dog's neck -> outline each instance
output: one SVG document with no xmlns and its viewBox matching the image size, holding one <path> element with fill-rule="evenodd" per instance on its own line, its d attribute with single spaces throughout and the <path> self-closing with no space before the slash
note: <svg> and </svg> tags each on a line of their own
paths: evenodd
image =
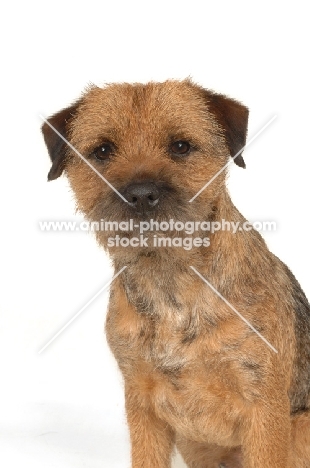
<svg viewBox="0 0 310 468">
<path fill-rule="evenodd" d="M 208 301 L 206 294 L 210 294 L 210 288 L 204 283 L 203 278 L 211 282 L 213 287 L 227 298 L 237 300 L 240 293 L 240 285 L 243 280 L 250 283 L 254 267 L 263 269 L 261 265 L 251 266 L 251 257 L 254 249 L 266 249 L 264 241 L 256 231 L 238 231 L 234 234 L 231 230 L 224 231 L 217 231 L 210 235 L 210 247 L 198 247 L 187 251 L 179 247 L 177 255 L 175 249 L 131 250 L 122 251 L 118 259 L 117 255 L 113 258 L 116 272 L 126 265 L 126 268 L 119 279 L 129 302 L 142 314 L 160 316 L 171 313 L 173 317 L 186 318 L 185 310 L 191 310 L 196 307 L 203 309 L 203 304 Z M 221 220 L 243 223 L 245 219 L 234 206 L 228 194 L 224 194 L 225 200 L 220 199 L 214 214 L 213 221 L 221 222 Z M 257 274 L 261 274 L 261 270 Z"/>
<path fill-rule="evenodd" d="M 241 230 L 245 219 L 233 204 L 228 193 L 224 191 L 219 197 L 212 213 L 212 222 L 223 225 L 223 219 L 226 223 L 226 229 L 202 233 L 204 236 L 208 236 L 210 243 L 208 247 L 200 246 L 186 250 L 182 247 L 145 249 L 135 248 L 123 249 L 115 252 L 112 259 L 117 272 L 124 266 L 130 267 L 134 265 L 139 265 L 138 271 L 142 274 L 154 278 L 154 283 L 158 281 L 162 284 L 171 284 L 171 277 L 174 271 L 187 271 L 192 266 L 201 273 L 210 277 L 219 285 L 223 278 L 230 271 L 234 271 L 234 276 L 238 275 L 238 266 L 244 258 L 250 259 L 253 245 L 264 250 L 266 244 L 257 231 L 253 230 L 247 231 Z M 228 223 L 234 223 L 235 228 L 227 229 Z M 236 229 L 237 224 L 240 228 Z M 238 254 L 238 258 L 234 257 Z"/>
</svg>

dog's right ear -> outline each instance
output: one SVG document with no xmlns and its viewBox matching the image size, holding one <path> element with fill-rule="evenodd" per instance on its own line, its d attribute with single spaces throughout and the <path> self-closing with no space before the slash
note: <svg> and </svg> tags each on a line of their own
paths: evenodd
<svg viewBox="0 0 310 468">
<path fill-rule="evenodd" d="M 67 145 L 65 141 L 59 136 L 60 133 L 67 141 L 68 137 L 68 125 L 69 123 L 75 115 L 80 104 L 81 99 L 69 107 L 60 111 L 49 118 L 44 123 L 41 128 L 45 143 L 47 147 L 50 158 L 52 162 L 52 166 L 48 174 L 48 181 L 54 180 L 60 176 L 64 170 Z"/>
</svg>

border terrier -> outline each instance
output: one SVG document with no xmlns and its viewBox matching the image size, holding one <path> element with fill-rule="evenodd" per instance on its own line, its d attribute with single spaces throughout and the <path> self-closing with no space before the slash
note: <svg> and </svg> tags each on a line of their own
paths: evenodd
<svg viewBox="0 0 310 468">
<path fill-rule="evenodd" d="M 226 185 L 227 166 L 232 157 L 238 166 L 245 167 L 242 150 L 246 142 L 248 109 L 237 101 L 194 84 L 191 80 L 169 80 L 163 83 L 133 84 L 112 84 L 102 87 L 90 86 L 77 102 L 49 118 L 43 125 L 42 130 L 52 163 L 47 179 L 52 180 L 65 173 L 75 196 L 77 207 L 90 222 L 108 221 L 113 227 L 108 233 L 105 229 L 96 231 L 97 242 L 110 254 L 116 272 L 126 267 L 112 283 L 106 326 L 107 339 L 124 378 L 125 404 L 131 442 L 132 468 L 169 468 L 175 445 L 190 468 L 310 468 L 310 306 L 299 284 L 289 269 L 270 251 L 256 230 L 210 231 L 207 245 L 201 222 L 220 222 L 224 220 L 241 224 L 246 221 L 231 201 Z M 184 249 L 186 233 L 175 226 L 168 231 L 148 231 L 148 244 L 133 244 L 140 223 L 151 220 L 158 223 L 171 221 L 196 223 L 201 242 L 193 240 L 192 248 Z M 128 222 L 133 219 L 133 229 L 122 229 L 121 238 L 126 240 L 126 247 L 111 241 L 118 233 L 114 223 Z M 200 194 L 196 195 L 207 181 L 211 181 Z M 159 240 L 164 241 L 159 248 L 154 245 Z"/>
</svg>

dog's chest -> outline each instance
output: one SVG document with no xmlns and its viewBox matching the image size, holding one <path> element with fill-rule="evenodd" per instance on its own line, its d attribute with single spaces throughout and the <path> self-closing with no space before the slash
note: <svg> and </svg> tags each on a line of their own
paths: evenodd
<svg viewBox="0 0 310 468">
<path fill-rule="evenodd" d="M 131 382 L 135 392 L 139 393 L 143 407 L 146 402 L 151 405 L 159 417 L 163 419 L 185 437 L 194 437 L 198 441 L 208 441 L 212 443 L 221 443 L 225 445 L 235 445 L 239 444 L 237 427 L 240 414 L 243 406 L 238 392 L 239 386 L 235 375 L 230 379 L 231 367 L 221 363 L 218 355 L 211 357 L 206 361 L 206 356 L 201 350 L 201 343 L 198 338 L 187 344 L 183 343 L 181 337 L 165 324 L 161 326 L 156 327 L 152 335 L 152 329 L 143 336 L 138 338 L 122 361 L 121 368 L 127 381 Z"/>
<path fill-rule="evenodd" d="M 144 363 L 151 370 L 158 371 L 171 376 L 179 373 L 182 368 L 189 364 L 192 358 L 188 345 L 196 339 L 198 332 L 198 328 L 193 326 L 190 320 L 181 313 L 177 306 L 173 306 L 157 301 L 153 308 L 151 314 L 149 307 L 146 312 L 137 311 L 136 305 L 127 307 L 126 310 L 115 310 L 111 309 L 108 315 L 106 328 L 109 344 L 121 367 L 126 368 L 129 372 L 137 366 L 137 362 Z M 157 313 L 164 310 L 164 317 Z M 144 301 L 152 302 L 153 298 L 148 298 Z"/>
<path fill-rule="evenodd" d="M 134 306 L 128 303 L 127 297 L 123 297 L 115 308 L 116 304 L 112 302 L 107 322 L 107 334 L 109 343 L 124 376 L 126 384 L 132 385 L 135 392 L 152 405 L 158 415 L 184 435 L 196 433 L 196 440 L 218 441 L 220 436 L 224 445 L 237 443 L 235 429 L 238 420 L 240 401 L 238 378 L 230 369 L 230 364 L 223 362 L 223 354 L 209 352 L 205 335 L 200 328 L 201 317 L 198 310 L 184 310 L 184 304 L 175 305 L 157 302 L 158 307 L 165 307 L 165 315 L 140 313 Z M 227 414 L 235 415 L 228 419 Z"/>
</svg>

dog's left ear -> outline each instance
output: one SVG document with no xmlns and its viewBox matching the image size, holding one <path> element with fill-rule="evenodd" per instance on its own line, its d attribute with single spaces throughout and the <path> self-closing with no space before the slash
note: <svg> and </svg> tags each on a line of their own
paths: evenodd
<svg viewBox="0 0 310 468">
<path fill-rule="evenodd" d="M 215 115 L 217 121 L 223 129 L 227 145 L 229 149 L 231 157 L 233 157 L 236 164 L 244 169 L 246 166 L 241 153 L 235 158 L 236 154 L 245 146 L 246 142 L 248 119 L 249 111 L 247 107 L 236 101 L 223 95 L 214 93 L 210 91 L 206 90 L 205 93 L 207 100 L 207 104 L 209 111 Z"/>
<path fill-rule="evenodd" d="M 60 111 L 47 119 L 48 123 L 44 123 L 41 128 L 46 146 L 48 150 L 50 158 L 52 162 L 52 166 L 48 174 L 48 181 L 54 180 L 60 176 L 64 170 L 67 145 L 63 139 L 58 134 L 62 135 L 65 139 L 68 139 L 68 125 L 76 113 L 81 101 L 80 100 L 69 107 Z"/>
</svg>

